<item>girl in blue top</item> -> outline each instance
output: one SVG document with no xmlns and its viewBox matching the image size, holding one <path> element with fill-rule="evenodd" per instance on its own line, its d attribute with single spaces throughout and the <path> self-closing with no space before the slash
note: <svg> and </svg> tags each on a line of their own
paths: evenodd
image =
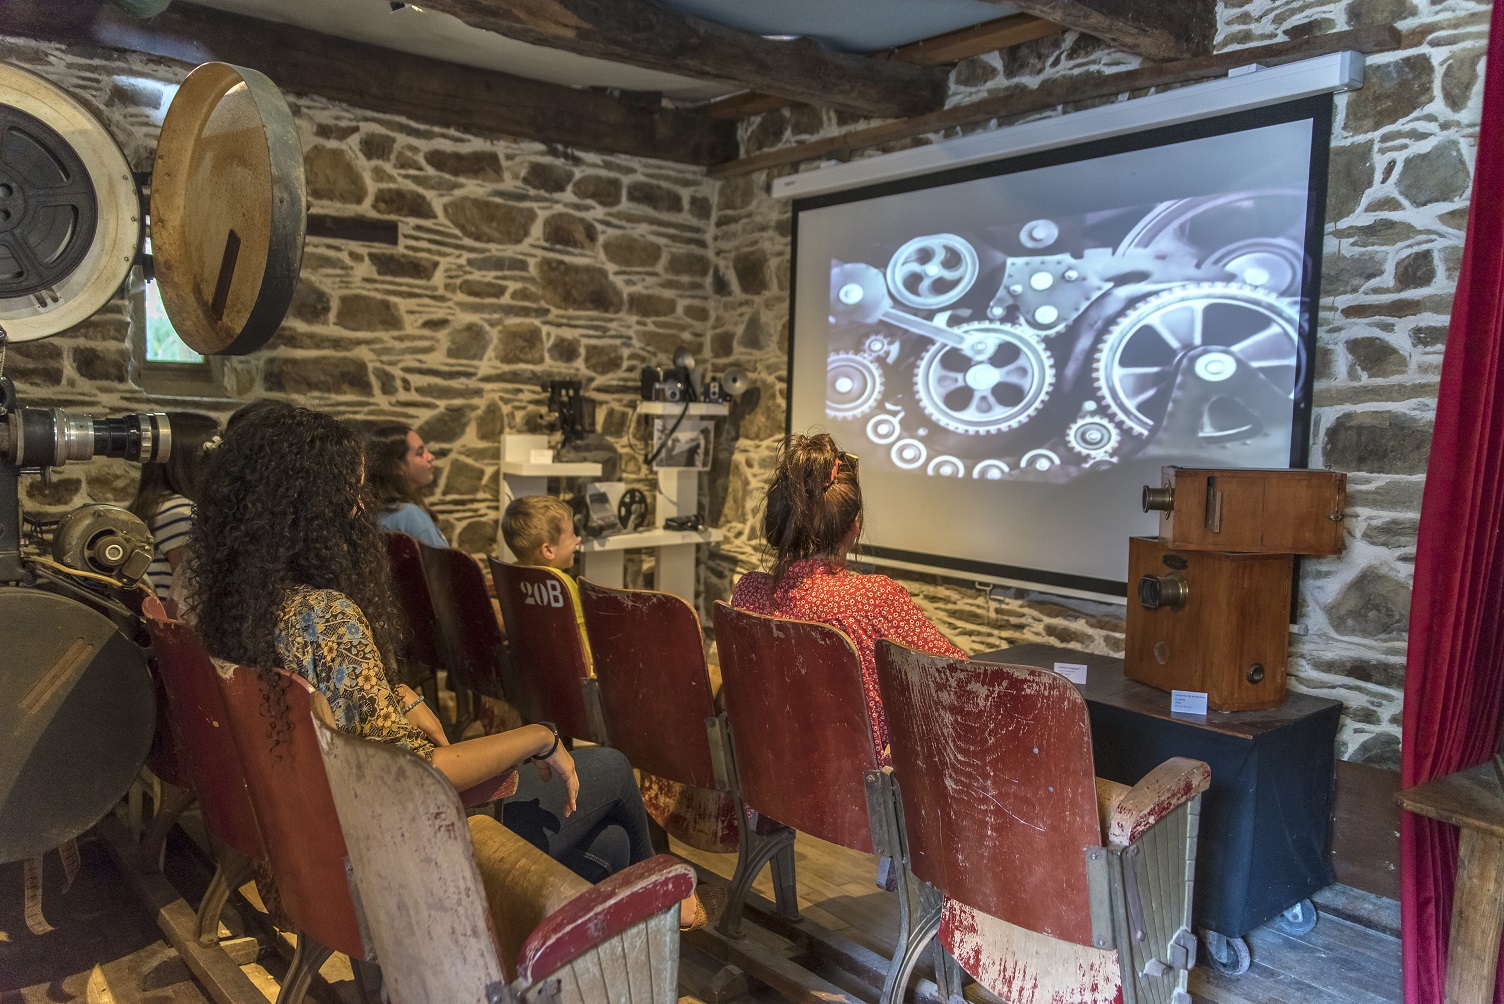
<svg viewBox="0 0 1504 1004">
<path fill-rule="evenodd" d="M 377 518 L 381 526 L 388 531 L 404 533 L 432 546 L 447 547 L 447 542 L 422 500 L 422 492 L 435 481 L 434 457 L 418 433 L 399 423 L 390 423 L 374 428 L 366 444 L 366 462 L 368 482 L 378 504 Z"/>
</svg>

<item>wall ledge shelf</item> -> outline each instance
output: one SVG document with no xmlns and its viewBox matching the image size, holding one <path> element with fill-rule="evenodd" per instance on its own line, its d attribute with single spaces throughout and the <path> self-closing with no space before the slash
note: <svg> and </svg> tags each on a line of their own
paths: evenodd
<svg viewBox="0 0 1504 1004">
<path fill-rule="evenodd" d="M 708 529 L 697 531 L 674 531 L 661 528 L 635 531 L 581 541 L 579 550 L 590 553 L 716 542 L 724 538 L 724 531 L 717 529 Z"/>
</svg>

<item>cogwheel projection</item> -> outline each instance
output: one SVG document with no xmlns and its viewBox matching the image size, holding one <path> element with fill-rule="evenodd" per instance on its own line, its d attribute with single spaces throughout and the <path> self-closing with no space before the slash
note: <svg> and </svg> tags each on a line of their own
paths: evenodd
<svg viewBox="0 0 1504 1004">
<path fill-rule="evenodd" d="M 872 361 L 854 353 L 838 352 L 829 355 L 827 368 L 826 412 L 829 417 L 839 419 L 855 419 L 869 412 L 881 398 L 883 387 L 882 373 Z"/>
<path fill-rule="evenodd" d="M 1068 427 L 1065 437 L 1068 447 L 1089 460 L 1104 459 L 1110 456 L 1119 444 L 1121 436 L 1117 428 L 1109 419 L 1096 415 L 1087 415 L 1077 419 Z"/>
<path fill-rule="evenodd" d="M 964 296 L 975 282 L 980 272 L 980 263 L 976 250 L 968 241 L 954 234 L 942 233 L 915 238 L 902 245 L 891 258 L 885 273 L 889 288 L 894 298 L 911 307 L 919 309 L 938 309 L 954 302 Z"/>
<path fill-rule="evenodd" d="M 1230 283 L 1190 283 L 1148 297 L 1123 312 L 1103 336 L 1094 356 L 1093 377 L 1096 393 L 1105 407 L 1136 436 L 1147 439 L 1161 418 L 1181 360 L 1188 352 L 1211 345 L 1225 349 L 1225 367 L 1245 363 L 1275 386 L 1293 395 L 1300 366 L 1299 323 L 1294 302 L 1261 289 Z M 1197 366 L 1212 375 L 1213 366 Z"/>
<path fill-rule="evenodd" d="M 1008 324 L 984 321 L 958 325 L 954 330 L 966 338 L 962 347 L 939 343 L 932 345 L 921 359 L 915 375 L 915 391 L 921 407 L 930 418 L 947 429 L 966 434 L 991 434 L 1017 428 L 1038 413 L 1047 401 L 1055 379 L 1055 364 L 1043 341 L 1031 332 Z"/>
</svg>

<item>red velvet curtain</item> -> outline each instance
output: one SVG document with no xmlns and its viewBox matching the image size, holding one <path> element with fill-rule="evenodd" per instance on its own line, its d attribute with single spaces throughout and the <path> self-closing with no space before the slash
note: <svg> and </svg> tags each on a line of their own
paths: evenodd
<svg viewBox="0 0 1504 1004">
<path fill-rule="evenodd" d="M 1504 555 L 1498 536 L 1504 520 L 1504 150 L 1504 60 L 1489 59 L 1485 75 L 1483 115 L 1463 263 L 1449 328 L 1419 528 L 1403 710 L 1402 785 L 1411 787 L 1480 763 L 1492 756 L 1497 738 L 1504 681 Z M 1450 915 L 1457 864 L 1458 831 L 1453 827 L 1401 813 L 1401 863 L 1404 979 L 1406 1004 L 1432 1004 L 1443 999 Z M 1492 37 L 1504 39 L 1504 3 L 1492 12 Z"/>
</svg>

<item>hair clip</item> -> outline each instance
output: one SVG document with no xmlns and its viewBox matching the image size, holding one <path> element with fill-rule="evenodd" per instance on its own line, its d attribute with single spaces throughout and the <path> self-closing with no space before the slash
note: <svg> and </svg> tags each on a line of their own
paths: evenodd
<svg viewBox="0 0 1504 1004">
<path fill-rule="evenodd" d="M 222 445 L 223 441 L 221 434 L 216 433 L 212 438 L 205 442 L 202 448 L 202 452 L 210 452 Z"/>
</svg>

